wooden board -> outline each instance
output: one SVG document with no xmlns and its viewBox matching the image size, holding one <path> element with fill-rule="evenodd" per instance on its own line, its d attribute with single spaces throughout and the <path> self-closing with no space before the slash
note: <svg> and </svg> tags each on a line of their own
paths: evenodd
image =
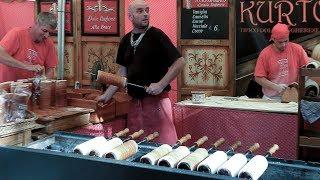
<svg viewBox="0 0 320 180">
<path fill-rule="evenodd" d="M 73 92 L 69 92 L 67 98 L 68 105 L 76 107 L 90 108 L 95 110 L 95 112 L 91 113 L 90 120 L 91 123 L 98 123 L 111 121 L 115 119 L 115 117 L 126 116 L 130 107 L 131 102 L 130 104 L 132 98 L 127 94 L 122 92 L 116 92 L 113 97 L 109 102 L 105 104 L 99 103 L 95 100 L 94 99 L 98 96 L 102 94 L 102 93 L 103 92 L 92 89 L 75 89 L 71 91 Z"/>
<path fill-rule="evenodd" d="M 90 122 L 93 123 L 98 123 L 106 121 L 109 121 L 115 118 L 115 111 L 116 113 L 115 105 L 115 101 L 113 100 L 109 103 L 105 105 L 100 105 L 96 102 L 98 101 L 84 99 L 72 98 L 68 98 L 68 105 L 75 106 L 79 107 L 90 108 L 94 109 L 95 113 L 91 113 Z"/>
<path fill-rule="evenodd" d="M 90 115 L 94 110 L 93 109 L 74 107 L 68 106 L 70 107 L 51 107 L 47 109 L 43 110 L 36 110 L 35 112 L 38 116 L 39 117 L 37 121 L 37 123 L 44 125 L 45 127 L 43 131 L 48 134 L 51 134 L 56 131 L 70 129 L 76 127 L 85 125 L 89 123 L 89 119 Z"/>
<path fill-rule="evenodd" d="M 31 140 L 31 130 L 43 128 L 45 126 L 36 123 L 37 116 L 35 114 L 28 111 L 27 114 L 27 119 L 20 120 L 14 121 L 16 122 L 11 122 L 0 124 L 0 144 L 5 145 L 23 145 L 28 144 Z"/>
<path fill-rule="evenodd" d="M 206 3 L 193 0 L 186 1 L 182 0 L 177 0 L 177 44 L 186 62 L 186 64 L 182 72 L 178 77 L 178 101 L 191 97 L 191 91 L 209 91 L 214 95 L 233 96 L 235 88 L 234 72 L 235 62 L 234 64 L 235 45 L 234 41 L 235 37 L 234 31 L 235 11 L 234 1 L 230 1 Z M 222 16 L 219 20 L 213 17 L 218 14 Z"/>
<path fill-rule="evenodd" d="M 18 132 L 14 134 L 8 135 L 1 137 L 0 138 L 0 144 L 3 145 L 25 145 L 31 142 L 31 130 L 26 130 L 24 131 Z"/>
</svg>

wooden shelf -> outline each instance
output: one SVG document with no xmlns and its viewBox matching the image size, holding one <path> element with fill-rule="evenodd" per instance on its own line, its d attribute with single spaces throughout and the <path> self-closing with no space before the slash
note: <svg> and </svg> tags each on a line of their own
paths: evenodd
<svg viewBox="0 0 320 180">
<path fill-rule="evenodd" d="M 316 148 L 320 148 L 320 136 L 318 137 L 301 136 L 299 136 L 299 137 L 299 146 L 304 147 Z"/>
<path fill-rule="evenodd" d="M 298 140 L 299 148 L 298 146 L 299 155 L 299 159 L 303 158 L 303 148 L 320 148 L 320 129 L 316 127 L 306 127 L 309 129 L 305 129 L 305 121 L 302 116 L 300 108 L 301 106 L 301 100 L 320 102 L 320 98 L 319 96 L 315 97 L 305 96 L 305 76 L 312 77 L 320 77 L 320 69 L 301 68 L 300 70 L 299 77 L 299 105 L 298 109 L 299 115 L 299 130 Z"/>
</svg>

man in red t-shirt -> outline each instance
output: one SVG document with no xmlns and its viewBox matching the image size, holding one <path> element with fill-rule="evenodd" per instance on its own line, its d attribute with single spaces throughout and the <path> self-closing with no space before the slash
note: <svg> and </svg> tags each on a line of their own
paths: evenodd
<svg viewBox="0 0 320 180">
<path fill-rule="evenodd" d="M 6 34 L 4 38 L 0 42 L 0 63 L 0 82 L 11 81 L 15 81 L 18 79 L 22 79 L 34 77 L 37 73 L 41 73 L 44 68 L 46 77 L 53 78 L 54 74 L 54 69 L 58 63 L 57 52 L 53 42 L 49 37 L 49 33 L 54 31 L 57 25 L 57 21 L 56 17 L 52 13 L 46 12 L 41 12 L 38 16 L 36 22 L 32 27 L 26 28 L 14 28 Z"/>
<path fill-rule="evenodd" d="M 282 94 L 288 85 L 292 84 L 293 82 L 297 82 L 298 76 L 299 68 L 307 64 L 309 59 L 304 49 L 300 45 L 295 43 L 289 42 L 289 31 L 288 26 L 284 24 L 278 23 L 273 27 L 271 36 L 272 44 L 263 49 L 258 58 L 254 74 L 256 82 L 262 86 L 262 90 L 264 94 L 264 98 L 278 99 L 280 100 Z"/>
</svg>

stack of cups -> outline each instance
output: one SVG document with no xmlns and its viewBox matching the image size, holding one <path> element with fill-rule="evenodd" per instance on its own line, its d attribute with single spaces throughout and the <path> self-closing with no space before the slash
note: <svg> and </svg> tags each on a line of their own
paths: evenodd
<svg viewBox="0 0 320 180">
<path fill-rule="evenodd" d="M 40 82 L 40 90 L 39 103 L 39 107 L 40 109 L 44 109 L 49 108 L 51 104 L 52 88 L 52 81 L 46 80 L 44 80 Z"/>
<path fill-rule="evenodd" d="M 66 104 L 67 86 L 67 80 L 56 80 L 55 83 L 55 106 L 60 107 L 64 107 L 68 104 Z"/>
<path fill-rule="evenodd" d="M 33 101 L 29 100 L 32 95 L 33 89 L 33 84 L 31 83 L 22 83 L 16 82 L 18 83 L 11 83 L 11 88 L 10 92 L 15 94 L 13 97 L 13 101 L 19 105 L 26 106 L 27 106 L 27 109 L 32 110 L 32 102 Z"/>
<path fill-rule="evenodd" d="M 51 86 L 51 101 L 50 105 L 52 106 L 56 106 L 55 105 L 56 96 L 55 98 L 56 95 L 56 81 L 58 80 L 50 79 L 51 83 L 52 83 Z"/>
</svg>

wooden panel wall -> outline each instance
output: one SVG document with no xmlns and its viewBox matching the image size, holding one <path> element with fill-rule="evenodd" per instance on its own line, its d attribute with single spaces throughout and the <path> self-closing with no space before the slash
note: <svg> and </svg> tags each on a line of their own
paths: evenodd
<svg viewBox="0 0 320 180">
<path fill-rule="evenodd" d="M 224 39 L 181 39 L 181 29 L 185 27 L 181 27 L 181 12 L 185 2 L 185 0 L 178 0 L 177 3 L 178 45 L 187 63 L 183 71 L 178 79 L 178 100 L 182 100 L 190 97 L 193 90 L 202 90 L 208 92 L 207 94 L 216 95 L 225 95 L 230 96 L 234 95 L 235 79 L 234 81 L 235 53 L 235 36 L 234 32 L 235 26 L 234 27 L 235 7 L 234 0 L 229 0 L 229 15 L 228 28 L 228 38 Z"/>
<path fill-rule="evenodd" d="M 117 72 L 118 67 L 115 63 L 115 60 L 119 43 L 121 39 L 124 34 L 124 1 L 118 0 L 119 4 L 119 33 L 116 35 L 106 35 L 106 36 L 98 34 L 83 35 L 82 30 L 82 12 L 81 8 L 82 4 L 81 1 L 76 0 L 72 0 L 72 34 L 65 37 L 65 59 L 64 76 L 68 81 L 68 85 L 70 86 L 74 85 L 75 81 L 79 81 L 83 85 L 92 85 L 91 76 L 85 72 L 95 73 L 99 67 L 105 71 L 114 73 Z M 52 35 L 53 40 L 57 45 L 57 37 Z M 54 0 L 53 3 L 57 3 Z M 36 9 L 39 9 L 38 5 Z M 38 10 L 34 11 L 38 13 Z"/>
</svg>

